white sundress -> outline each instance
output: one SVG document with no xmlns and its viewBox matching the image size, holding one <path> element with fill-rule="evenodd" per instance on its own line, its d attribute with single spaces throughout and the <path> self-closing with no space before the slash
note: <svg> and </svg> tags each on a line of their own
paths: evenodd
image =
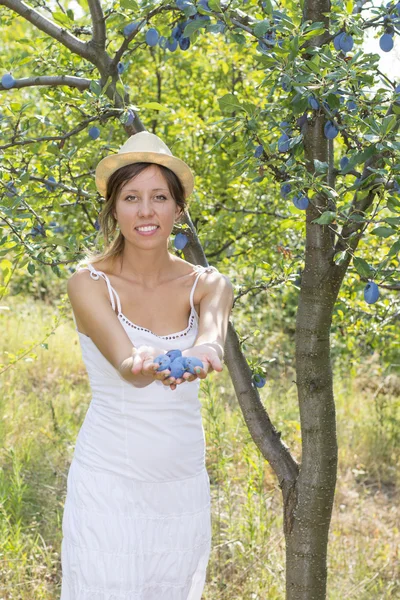
<svg viewBox="0 0 400 600">
<path fill-rule="evenodd" d="M 210 480 L 205 465 L 205 440 L 198 395 L 200 379 L 178 385 L 174 391 L 157 380 L 143 388 L 137 388 L 125 380 L 101 353 L 89 337 L 78 331 L 83 358 L 89 378 L 92 396 L 84 421 L 79 431 L 67 479 L 67 490 L 62 521 L 61 565 L 62 569 L 61 600 L 201 600 L 211 548 Z M 134 345 L 155 345 L 166 350 L 191 348 L 197 336 L 198 316 L 193 303 L 194 291 L 201 273 L 216 267 L 192 266 L 197 274 L 190 295 L 191 311 L 186 329 L 166 336 L 159 336 L 129 321 L 121 311 L 121 303 L 106 274 L 85 262 L 93 279 L 105 278 L 113 311 L 117 308 L 119 321 Z"/>
</svg>

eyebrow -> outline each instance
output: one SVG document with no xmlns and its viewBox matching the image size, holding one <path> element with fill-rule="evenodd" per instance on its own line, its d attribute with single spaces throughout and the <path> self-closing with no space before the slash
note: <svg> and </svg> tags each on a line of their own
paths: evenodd
<svg viewBox="0 0 400 600">
<path fill-rule="evenodd" d="M 140 190 L 132 189 L 129 188 L 129 189 L 124 190 L 124 194 L 126 192 L 140 192 Z M 153 190 L 149 190 L 152 191 L 169 191 L 165 188 L 154 188 Z"/>
</svg>

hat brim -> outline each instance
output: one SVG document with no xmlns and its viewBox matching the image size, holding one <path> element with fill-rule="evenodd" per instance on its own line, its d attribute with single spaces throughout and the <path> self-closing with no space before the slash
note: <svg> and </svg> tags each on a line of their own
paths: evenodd
<svg viewBox="0 0 400 600">
<path fill-rule="evenodd" d="M 194 177 L 192 172 L 188 165 L 183 161 L 175 157 L 154 152 L 125 152 L 127 153 L 116 154 L 107 156 L 98 163 L 95 173 L 95 184 L 100 194 L 105 197 L 107 188 L 107 182 L 110 175 L 120 168 L 129 164 L 140 162 L 149 162 L 158 164 L 167 167 L 175 173 L 179 178 L 184 188 L 186 199 L 191 194 L 194 188 Z"/>
</svg>

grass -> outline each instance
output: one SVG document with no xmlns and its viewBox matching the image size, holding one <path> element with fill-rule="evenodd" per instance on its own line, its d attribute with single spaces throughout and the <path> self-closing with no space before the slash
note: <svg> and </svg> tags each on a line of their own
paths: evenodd
<svg viewBox="0 0 400 600">
<path fill-rule="evenodd" d="M 29 348 L 40 341 L 54 326 L 54 315 L 59 310 L 43 303 L 10 296 L 0 306 L 0 347 L 3 369 L 24 349 L 25 356 L 1 375 L 0 434 L 0 600 L 59 600 L 61 578 L 60 549 L 62 532 L 61 527 L 67 475 L 77 435 L 90 401 L 91 393 L 72 319 L 59 325 L 46 341 L 48 348 L 38 346 L 30 353 Z M 398 377 L 383 375 L 375 354 L 356 367 L 357 376 L 350 379 L 335 377 L 339 451 L 338 479 L 331 526 L 328 562 L 328 600 L 378 600 L 400 598 L 399 524 L 400 518 L 398 453 L 400 432 L 400 385 Z M 207 444 L 207 468 L 211 479 L 213 541 L 204 600 L 280 600 L 284 599 L 285 551 L 282 524 L 282 499 L 277 480 L 253 443 L 243 420 L 226 368 L 202 382 L 201 395 L 204 427 Z M 301 441 L 294 374 L 286 364 L 285 370 L 274 369 L 273 376 L 259 392 L 273 422 L 296 457 L 300 456 Z"/>
</svg>

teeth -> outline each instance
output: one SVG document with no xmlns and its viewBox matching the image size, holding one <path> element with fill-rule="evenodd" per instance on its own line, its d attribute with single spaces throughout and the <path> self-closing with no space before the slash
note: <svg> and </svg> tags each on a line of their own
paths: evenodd
<svg viewBox="0 0 400 600">
<path fill-rule="evenodd" d="M 157 228 L 157 226 L 149 226 L 147 227 L 138 227 L 137 229 L 140 231 L 151 231 Z"/>
</svg>

